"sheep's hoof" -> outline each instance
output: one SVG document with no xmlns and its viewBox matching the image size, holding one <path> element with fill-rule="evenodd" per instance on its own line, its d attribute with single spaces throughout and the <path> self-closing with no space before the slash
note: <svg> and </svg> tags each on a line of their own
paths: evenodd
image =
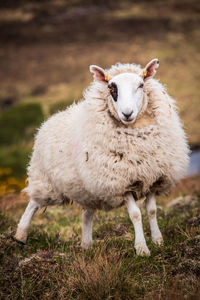
<svg viewBox="0 0 200 300">
<path fill-rule="evenodd" d="M 25 229 L 20 228 L 18 227 L 17 231 L 14 237 L 15 241 L 21 244 L 25 245 L 26 241 L 27 241 L 28 231 Z"/>
<path fill-rule="evenodd" d="M 82 241 L 81 244 L 81 246 L 83 249 L 87 249 L 91 247 L 92 246 L 92 242 L 87 243 Z"/>
<path fill-rule="evenodd" d="M 161 237 L 155 238 L 153 239 L 153 243 L 158 246 L 163 246 L 164 242 L 162 236 Z"/>
<path fill-rule="evenodd" d="M 142 256 L 150 256 L 150 252 L 146 244 L 141 242 L 142 243 L 137 243 L 139 244 L 135 245 L 136 253 L 137 255 Z"/>
</svg>

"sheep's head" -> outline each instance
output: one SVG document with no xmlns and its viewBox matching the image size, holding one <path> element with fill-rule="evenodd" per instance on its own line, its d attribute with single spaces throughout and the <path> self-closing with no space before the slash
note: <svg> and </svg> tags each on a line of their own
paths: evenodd
<svg viewBox="0 0 200 300">
<path fill-rule="evenodd" d="M 159 65 L 158 59 L 154 59 L 149 62 L 140 74 L 132 73 L 122 73 L 111 78 L 109 78 L 109 73 L 97 66 L 93 65 L 90 66 L 90 70 L 94 76 L 94 80 L 101 82 L 106 85 L 110 95 L 109 99 L 112 103 L 119 119 L 126 125 L 134 123 L 142 107 L 144 94 L 143 90 L 146 80 L 154 76 Z"/>
</svg>

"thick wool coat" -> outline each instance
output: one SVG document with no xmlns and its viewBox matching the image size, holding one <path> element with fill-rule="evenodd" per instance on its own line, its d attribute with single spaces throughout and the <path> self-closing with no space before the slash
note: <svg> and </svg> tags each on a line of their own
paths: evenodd
<svg viewBox="0 0 200 300">
<path fill-rule="evenodd" d="M 126 193 L 132 191 L 136 200 L 150 192 L 158 194 L 166 192 L 186 174 L 189 158 L 189 150 L 186 138 L 176 109 L 175 102 L 167 93 L 164 87 L 156 79 L 149 79 L 145 82 L 144 89 L 143 105 L 135 123 L 128 126 L 123 124 L 119 120 L 111 99 L 106 83 L 94 81 L 85 92 L 83 100 L 67 109 L 54 115 L 43 124 L 36 135 L 33 153 L 28 170 L 28 187 L 24 190 L 41 206 L 60 204 L 71 200 L 77 202 L 86 208 L 102 209 L 107 210 L 124 204 Z M 133 64 L 116 64 L 108 71 L 112 79 L 117 74 L 130 72 L 140 74 L 141 68 Z"/>
</svg>

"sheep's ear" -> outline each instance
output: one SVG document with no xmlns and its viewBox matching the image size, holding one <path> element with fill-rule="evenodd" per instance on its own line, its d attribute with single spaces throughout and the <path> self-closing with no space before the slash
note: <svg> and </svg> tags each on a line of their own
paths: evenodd
<svg viewBox="0 0 200 300">
<path fill-rule="evenodd" d="M 102 82 L 108 82 L 109 80 L 108 75 L 106 75 L 104 70 L 100 67 L 95 65 L 90 65 L 90 67 L 89 68 L 91 73 L 93 73 L 94 80 Z"/>
<path fill-rule="evenodd" d="M 154 77 L 155 73 L 156 75 L 156 70 L 159 66 L 159 61 L 156 57 L 155 59 L 151 60 L 145 67 L 142 72 L 141 76 L 142 76 L 144 80 L 148 78 L 150 78 Z"/>
</svg>

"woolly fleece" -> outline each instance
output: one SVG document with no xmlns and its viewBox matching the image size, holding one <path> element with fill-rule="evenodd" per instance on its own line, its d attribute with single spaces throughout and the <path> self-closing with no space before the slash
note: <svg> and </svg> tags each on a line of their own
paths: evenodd
<svg viewBox="0 0 200 300">
<path fill-rule="evenodd" d="M 85 92 L 83 100 L 65 110 L 54 115 L 43 124 L 36 135 L 32 157 L 28 169 L 28 186 L 25 190 L 29 195 L 33 199 L 38 203 L 40 207 L 49 205 L 60 204 L 64 202 L 75 201 L 85 208 L 91 208 L 108 210 L 123 205 L 128 191 L 132 191 L 137 200 L 151 191 L 157 194 L 168 191 L 171 187 L 185 175 L 189 160 L 189 150 L 186 138 L 176 109 L 175 102 L 167 93 L 164 87 L 156 79 L 148 79 L 144 85 L 144 91 L 143 106 L 135 123 L 128 126 L 123 124 L 120 121 L 112 104 L 112 100 L 106 83 L 94 81 Z M 111 78 L 119 74 L 128 72 L 140 74 L 142 70 L 139 66 L 132 64 L 116 64 L 108 71 Z"/>
</svg>

